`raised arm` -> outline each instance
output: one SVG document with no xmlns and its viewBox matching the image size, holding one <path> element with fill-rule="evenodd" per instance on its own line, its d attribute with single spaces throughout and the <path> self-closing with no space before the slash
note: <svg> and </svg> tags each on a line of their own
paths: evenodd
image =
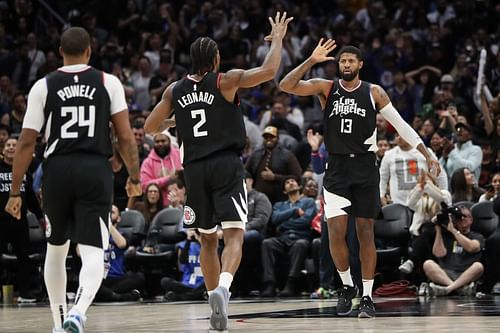
<svg viewBox="0 0 500 333">
<path fill-rule="evenodd" d="M 382 115 L 397 131 L 403 139 L 418 150 L 425 158 L 428 166 L 428 170 L 437 176 L 440 173 L 441 169 L 439 162 L 429 153 L 418 134 L 408 123 L 406 123 L 392 104 L 387 94 L 383 88 L 377 85 L 373 84 L 371 88 L 371 93 L 375 103 L 376 108 Z"/>
<path fill-rule="evenodd" d="M 327 55 L 336 48 L 335 40 L 329 39 L 325 41 L 322 37 L 310 57 L 284 77 L 280 83 L 280 89 L 286 92 L 301 96 L 319 95 L 323 106 L 326 101 L 327 96 L 332 84 L 331 80 L 321 79 L 317 78 L 308 80 L 301 80 L 304 76 L 315 64 L 331 60 L 335 58 Z"/>
<path fill-rule="evenodd" d="M 284 12 L 282 16 L 278 11 L 274 20 L 270 17 L 268 18 L 272 28 L 270 36 L 266 36 L 266 40 L 271 40 L 271 47 L 261 66 L 247 70 L 235 69 L 221 75 L 220 80 L 220 87 L 223 92 L 226 92 L 230 95 L 235 93 L 238 88 L 248 88 L 256 86 L 262 83 L 273 79 L 280 65 L 282 54 L 282 47 L 283 39 L 286 34 L 288 24 L 294 17 L 286 18 L 286 12 Z"/>
<path fill-rule="evenodd" d="M 169 119 L 171 114 L 173 110 L 172 101 L 172 92 L 177 80 L 168 86 L 163 93 L 161 101 L 155 106 L 153 110 L 147 118 L 144 125 L 145 132 L 150 135 L 154 135 L 161 132 L 166 128 L 175 126 L 175 121 Z"/>
</svg>

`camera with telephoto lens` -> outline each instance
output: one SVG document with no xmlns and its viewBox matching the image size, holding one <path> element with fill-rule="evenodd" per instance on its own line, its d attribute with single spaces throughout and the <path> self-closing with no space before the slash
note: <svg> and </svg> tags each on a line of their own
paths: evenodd
<svg viewBox="0 0 500 333">
<path fill-rule="evenodd" d="M 445 202 L 441 202 L 441 211 L 437 214 L 436 219 L 437 217 L 437 224 L 442 226 L 446 228 L 449 222 L 449 215 L 451 215 L 452 221 L 454 224 L 458 221 L 464 217 L 464 215 L 459 207 L 455 206 L 448 206 Z"/>
</svg>

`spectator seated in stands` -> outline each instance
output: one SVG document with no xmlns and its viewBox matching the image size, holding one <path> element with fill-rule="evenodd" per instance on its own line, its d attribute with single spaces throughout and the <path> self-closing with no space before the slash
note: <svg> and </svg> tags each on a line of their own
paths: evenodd
<svg viewBox="0 0 500 333">
<path fill-rule="evenodd" d="M 262 245 L 262 259 L 265 288 L 261 295 L 264 297 L 275 297 L 276 279 L 275 272 L 278 258 L 283 257 L 289 257 L 289 265 L 286 266 L 287 272 L 287 279 L 285 287 L 280 293 L 280 296 L 285 297 L 296 296 L 298 289 L 298 281 L 307 254 L 309 249 L 312 235 L 311 230 L 311 221 L 316 213 L 316 207 L 315 200 L 309 197 L 305 197 L 301 192 L 301 188 L 294 177 L 286 177 L 283 182 L 283 191 L 288 196 L 288 200 L 275 203 L 273 207 L 271 222 L 276 229 L 277 236 L 265 239 Z"/>
<path fill-rule="evenodd" d="M 141 166 L 141 183 L 144 191 L 150 183 L 155 183 L 160 187 L 162 194 L 164 207 L 168 207 L 169 202 L 167 185 L 170 178 L 174 177 L 176 170 L 182 169 L 180 158 L 180 153 L 179 149 L 171 145 L 171 142 L 169 136 L 163 133 L 159 133 L 154 136 L 154 145 L 153 149 L 148 156 L 143 162 Z"/>
<path fill-rule="evenodd" d="M 486 191 L 487 192 L 483 193 L 479 199 L 479 202 L 486 201 L 493 201 L 497 198 L 500 197 L 500 172 L 498 172 L 493 175 L 492 179 L 491 184 L 487 186 Z"/>
<path fill-rule="evenodd" d="M 146 223 L 144 233 L 147 233 L 156 214 L 164 208 L 163 203 L 163 195 L 159 186 L 155 183 L 150 183 L 146 188 L 143 195 L 143 200 L 140 202 L 135 202 L 134 198 L 129 204 L 129 208 L 134 209 L 140 211 L 144 215 Z"/>
<path fill-rule="evenodd" d="M 407 201 L 407 206 L 414 212 L 409 231 L 412 237 L 410 243 L 409 259 L 399 266 L 399 270 L 406 274 L 411 274 L 416 265 L 419 269 L 424 261 L 432 257 L 432 244 L 434 237 L 434 225 L 430 223 L 432 218 L 440 211 L 442 202 L 451 205 L 451 195 L 446 188 L 442 189 L 437 186 L 435 177 L 431 174 L 421 169 L 418 183 L 409 193 Z"/>
<path fill-rule="evenodd" d="M 482 252 L 485 241 L 483 236 L 477 232 L 471 231 L 471 227 L 473 220 L 470 209 L 463 206 L 452 206 L 457 209 L 450 214 L 439 215 L 432 220 L 435 224 L 436 233 L 433 246 L 432 251 L 438 261 L 430 260 L 425 261 L 423 267 L 425 274 L 432 282 L 429 283 L 429 294 L 436 296 L 444 296 L 456 291 L 463 295 L 470 296 L 475 295 L 475 282 L 482 276 L 484 269 L 481 259 Z"/>
<path fill-rule="evenodd" d="M 279 143 L 279 139 L 278 128 L 271 126 L 267 126 L 262 134 L 263 138 L 263 146 L 255 150 L 248 159 L 246 163 L 246 168 L 254 180 L 254 188 L 259 191 L 267 195 L 272 204 L 286 199 L 286 195 L 284 195 L 281 186 L 283 180 L 287 177 L 292 176 L 299 180 L 301 173 L 301 167 L 295 155 Z"/>
<path fill-rule="evenodd" d="M 455 203 L 463 201 L 466 201 L 474 203 L 478 202 L 480 197 L 484 192 L 484 191 L 477 186 L 477 181 L 473 173 L 467 168 L 459 168 L 453 174 L 450 182 L 450 186 L 452 197 L 452 202 Z"/>
<path fill-rule="evenodd" d="M 201 249 L 200 242 L 200 236 L 198 231 L 194 229 L 189 229 L 186 231 L 187 235 L 187 239 L 181 242 L 176 245 L 178 256 L 178 265 L 179 271 L 182 275 L 181 282 L 169 277 L 165 277 L 161 279 L 161 286 L 165 291 L 165 298 L 169 301 L 198 300 L 204 300 L 206 290 L 200 264 L 200 253 Z"/>
<path fill-rule="evenodd" d="M 104 259 L 105 270 L 104 271 L 104 278 L 100 288 L 94 299 L 98 302 L 110 302 L 137 301 L 142 297 L 139 290 L 143 289 L 145 281 L 144 275 L 141 273 L 126 272 L 124 262 L 124 255 L 128 245 L 128 240 L 117 230 L 120 219 L 120 213 L 117 207 L 113 205 L 111 211 L 111 224 L 109 228 L 109 232 L 110 236 L 109 245 L 105 252 Z"/>
</svg>

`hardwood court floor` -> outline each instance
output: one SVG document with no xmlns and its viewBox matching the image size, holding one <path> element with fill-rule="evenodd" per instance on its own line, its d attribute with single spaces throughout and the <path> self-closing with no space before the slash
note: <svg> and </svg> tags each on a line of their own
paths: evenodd
<svg viewBox="0 0 500 333">
<path fill-rule="evenodd" d="M 429 332 L 433 333 L 450 332 L 500 332 L 500 297 L 487 297 L 482 299 L 453 297 L 436 299 L 416 298 L 376 298 L 377 318 L 369 319 L 358 319 L 356 309 L 349 318 L 340 318 L 335 315 L 336 300 L 313 300 L 303 299 L 281 300 L 235 300 L 230 303 L 229 332 L 341 332 L 345 333 L 356 332 L 366 333 L 383 332 Z M 92 306 L 89 311 L 86 332 L 208 332 L 208 321 L 209 309 L 207 303 L 193 303 L 180 302 L 176 303 L 110 304 Z M 13 305 L 0 307 L 0 333 L 27 332 L 51 332 L 52 321 L 49 307 L 45 305 Z"/>
</svg>

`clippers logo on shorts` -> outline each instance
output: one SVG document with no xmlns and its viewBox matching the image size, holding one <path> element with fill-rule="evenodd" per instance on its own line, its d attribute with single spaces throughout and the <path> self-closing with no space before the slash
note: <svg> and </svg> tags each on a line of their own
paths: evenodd
<svg viewBox="0 0 500 333">
<path fill-rule="evenodd" d="M 194 210 L 190 207 L 186 205 L 185 207 L 184 205 L 184 224 L 186 225 L 190 225 L 194 223 L 196 218 L 196 216 Z"/>
<path fill-rule="evenodd" d="M 45 215 L 45 234 L 46 238 L 50 238 L 52 229 L 50 221 L 47 215 Z"/>
</svg>

